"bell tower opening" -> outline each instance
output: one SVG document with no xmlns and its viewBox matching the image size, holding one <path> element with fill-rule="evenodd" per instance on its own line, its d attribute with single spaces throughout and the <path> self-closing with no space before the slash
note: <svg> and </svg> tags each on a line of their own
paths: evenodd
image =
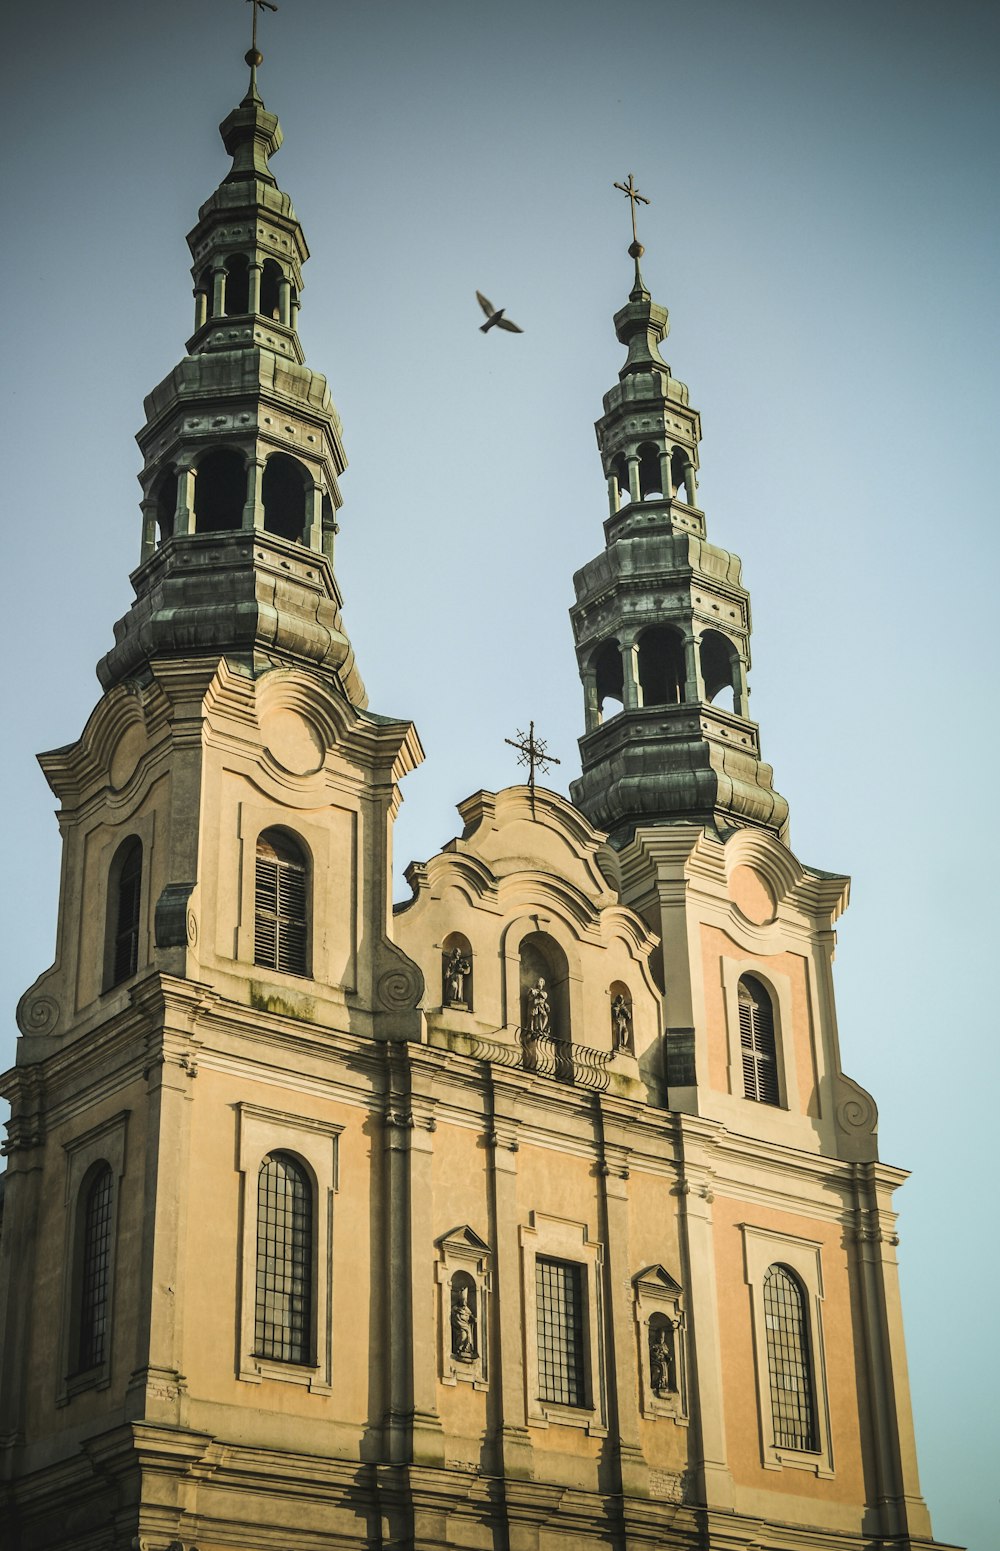
<svg viewBox="0 0 1000 1551">
<path fill-rule="evenodd" d="M 683 640 L 679 631 L 671 626 L 653 626 L 644 631 L 638 642 L 638 674 L 643 706 L 684 703 L 685 698 L 685 666 Z"/>
<path fill-rule="evenodd" d="M 306 471 L 297 460 L 285 454 L 275 452 L 266 462 L 262 480 L 262 494 L 265 530 L 292 541 L 303 541 L 306 512 Z"/>
<path fill-rule="evenodd" d="M 244 506 L 246 497 L 246 480 L 244 460 L 241 454 L 231 449 L 217 449 L 206 454 L 197 466 L 195 485 L 195 532 L 211 532 L 237 530 L 242 527 Z"/>
</svg>

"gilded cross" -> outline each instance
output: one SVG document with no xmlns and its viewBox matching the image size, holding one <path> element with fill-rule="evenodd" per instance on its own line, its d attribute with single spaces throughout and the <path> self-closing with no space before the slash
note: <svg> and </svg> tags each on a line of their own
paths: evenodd
<svg viewBox="0 0 1000 1551">
<path fill-rule="evenodd" d="M 636 208 L 637 204 L 649 205 L 650 200 L 639 192 L 634 182 L 633 174 L 629 172 L 627 184 L 615 182 L 613 186 L 627 196 L 630 200 L 633 237 L 633 244 L 638 246 L 638 240 L 636 226 Z"/>
<path fill-rule="evenodd" d="M 518 728 L 516 740 L 505 739 L 505 743 L 515 748 L 518 752 L 518 763 L 529 767 L 528 785 L 531 798 L 532 816 L 534 815 L 535 772 L 537 767 L 543 774 L 550 765 L 562 763 L 559 759 L 548 754 L 546 741 L 535 736 L 533 719 L 529 723 L 529 732 L 527 736 Z"/>
<path fill-rule="evenodd" d="M 252 7 L 252 35 L 251 52 L 257 53 L 257 31 L 258 13 L 265 9 L 275 12 L 278 6 L 270 0 L 246 0 Z"/>
</svg>

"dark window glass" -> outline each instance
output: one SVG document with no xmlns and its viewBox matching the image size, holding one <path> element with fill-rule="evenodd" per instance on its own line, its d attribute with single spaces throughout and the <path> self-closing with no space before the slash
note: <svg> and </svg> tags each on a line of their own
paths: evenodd
<svg viewBox="0 0 1000 1551">
<path fill-rule="evenodd" d="M 256 851 L 255 912 L 255 963 L 287 974 L 304 975 L 308 974 L 307 951 L 307 869 L 303 855 L 289 837 L 270 830 L 259 837 Z"/>
<path fill-rule="evenodd" d="M 311 1363 L 312 1331 L 312 1190 L 304 1167 L 289 1155 L 278 1152 L 267 1157 L 261 1165 L 258 1186 L 255 1340 L 255 1355 L 278 1361 L 302 1364 Z"/>
<path fill-rule="evenodd" d="M 111 984 L 116 985 L 135 974 L 138 966 L 139 928 L 141 893 L 142 847 L 138 838 L 125 843 L 114 864 L 112 876 L 116 881 L 114 902 L 114 931 Z"/>
<path fill-rule="evenodd" d="M 586 1405 L 584 1350 L 583 1291 L 583 1268 L 575 1264 L 540 1258 L 536 1258 L 536 1308 L 537 1312 L 539 1396 L 542 1400 L 578 1407 Z"/>
<path fill-rule="evenodd" d="M 738 1005 L 745 1098 L 776 1106 L 779 1102 L 779 1096 L 773 1010 L 770 998 L 765 989 L 753 977 L 746 977 L 739 982 Z"/>
<path fill-rule="evenodd" d="M 764 1277 L 763 1294 L 768 1366 L 775 1446 L 816 1452 L 818 1446 L 804 1293 L 796 1278 L 781 1265 L 772 1265 Z"/>
<path fill-rule="evenodd" d="M 104 1362 L 107 1352 L 108 1316 L 109 1308 L 112 1198 L 112 1170 L 104 1164 L 84 1188 L 81 1204 L 83 1218 L 82 1251 L 80 1262 L 79 1331 L 76 1370 L 83 1372 Z"/>
</svg>

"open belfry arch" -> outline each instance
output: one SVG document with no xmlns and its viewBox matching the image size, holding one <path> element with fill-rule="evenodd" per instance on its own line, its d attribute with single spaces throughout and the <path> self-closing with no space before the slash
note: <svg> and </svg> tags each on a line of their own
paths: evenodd
<svg viewBox="0 0 1000 1551">
<path fill-rule="evenodd" d="M 569 800 L 530 783 L 461 802 L 459 835 L 407 873 L 412 899 L 392 909 L 391 838 L 403 779 L 424 757 L 413 725 L 371 712 L 343 621 L 333 557 L 346 455 L 326 381 L 307 366 L 297 328 L 307 244 L 270 167 L 281 133 L 257 92 L 255 47 L 248 93 L 220 127 L 232 165 L 190 234 L 195 326 L 182 361 L 145 400 L 141 547 L 132 603 L 98 669 L 103 695 L 77 741 L 41 757 L 59 809 L 64 848 L 55 961 L 21 999 L 17 1064 L 1 1081 L 11 1107 L 0 1251 L 0 1514 L 9 1551 L 326 1551 L 338 1547 L 568 1551 L 581 1545 L 714 1551 L 911 1551 L 934 1544 L 917 1477 L 897 1274 L 892 1193 L 905 1176 L 877 1159 L 875 1103 L 841 1071 L 832 980 L 835 921 L 847 903 L 847 880 L 799 863 L 748 706 L 750 609 L 737 558 L 709 543 L 697 491 L 700 419 L 660 354 L 668 316 L 645 289 L 633 225 L 634 282 L 614 324 L 627 358 L 596 427 L 609 502 L 605 550 L 578 573 L 572 619 L 584 695 L 582 771 Z"/>
</svg>

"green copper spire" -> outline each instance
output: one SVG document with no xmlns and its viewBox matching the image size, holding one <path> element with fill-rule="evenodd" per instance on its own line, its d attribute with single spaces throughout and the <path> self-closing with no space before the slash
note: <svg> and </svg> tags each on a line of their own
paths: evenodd
<svg viewBox="0 0 1000 1551">
<path fill-rule="evenodd" d="M 761 761 L 758 728 L 749 718 L 750 606 L 737 557 L 706 542 L 704 514 L 696 504 L 700 416 L 690 405 L 687 387 L 673 376 L 659 349 L 669 330 L 668 312 L 651 299 L 638 265 L 644 251 L 635 234 L 635 203 L 648 203 L 635 188 L 630 173 L 628 186 L 615 184 L 632 199 L 634 280 L 627 304 L 614 315 L 615 331 L 628 352 L 617 383 L 604 397 L 604 414 L 595 425 L 609 496 L 605 551 L 575 575 L 576 603 L 570 611 L 585 699 L 586 732 L 580 741 L 583 775 L 571 788 L 572 798 L 591 821 L 624 845 L 638 825 L 683 821 L 707 824 L 720 830 L 751 824 L 787 838 L 787 803 L 773 790 L 771 768 Z"/>
<path fill-rule="evenodd" d="M 280 190 L 269 163 L 282 141 L 278 119 L 266 110 L 255 83 L 261 56 L 255 44 L 246 57 L 252 73 L 248 92 L 219 128 L 232 165 L 202 209 L 188 240 L 192 261 L 196 323 L 183 360 L 145 399 L 146 422 L 137 439 L 144 457 L 142 562 L 132 578 L 137 602 L 116 628 L 116 645 L 98 667 L 105 687 L 137 672 L 156 655 L 227 656 L 254 672 L 286 664 L 312 665 L 330 673 L 345 696 L 360 707 L 367 701 L 340 616 L 342 601 L 332 567 L 342 476 L 346 468 L 340 421 L 324 377 L 307 366 L 298 333 L 299 300 L 308 248 L 290 198 Z"/>
</svg>

